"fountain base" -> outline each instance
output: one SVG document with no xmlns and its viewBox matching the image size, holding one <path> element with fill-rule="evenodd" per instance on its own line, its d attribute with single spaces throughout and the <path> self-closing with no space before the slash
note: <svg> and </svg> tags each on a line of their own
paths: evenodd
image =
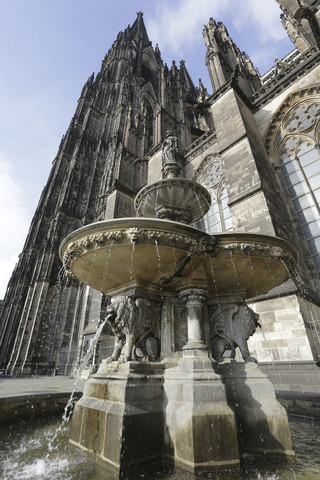
<svg viewBox="0 0 320 480">
<path fill-rule="evenodd" d="M 98 372 L 87 381 L 82 399 L 76 403 L 70 435 L 70 443 L 86 452 L 99 464 L 106 469 L 119 473 L 134 464 L 161 457 L 162 451 L 162 426 L 163 422 L 162 405 L 162 375 L 163 365 L 155 363 L 128 362 L 124 364 L 102 362 Z"/>
<path fill-rule="evenodd" d="M 231 409 L 227 404 L 224 386 L 219 376 L 213 370 L 213 362 L 203 350 L 197 351 L 195 356 L 192 350 L 185 350 L 178 366 L 167 370 L 164 375 L 164 395 L 165 399 L 164 416 L 164 457 L 173 460 L 175 466 L 194 473 L 215 469 L 227 465 L 239 465 L 239 458 L 235 418 Z"/>
<path fill-rule="evenodd" d="M 235 415 L 239 434 L 239 447 L 241 455 L 267 455 L 287 457 L 294 456 L 290 431 L 286 411 L 276 399 L 273 385 L 266 375 L 265 376 L 254 362 L 242 363 L 231 361 L 231 363 L 222 364 L 218 364 L 216 371 L 221 375 L 222 380 L 226 387 L 226 392 L 229 406 L 231 404 Z"/>
<path fill-rule="evenodd" d="M 97 373 L 87 381 L 83 397 L 76 403 L 69 442 L 87 453 L 105 469 L 121 474 L 133 465 L 158 459 L 193 473 L 215 470 L 227 466 L 238 466 L 242 455 L 271 455 L 286 458 L 294 455 L 286 412 L 276 399 L 272 384 L 254 363 L 227 362 L 218 364 L 210 359 L 206 350 L 185 350 L 177 366 L 165 369 L 165 365 L 158 362 L 151 363 L 135 362 L 120 363 L 103 361 Z"/>
</svg>

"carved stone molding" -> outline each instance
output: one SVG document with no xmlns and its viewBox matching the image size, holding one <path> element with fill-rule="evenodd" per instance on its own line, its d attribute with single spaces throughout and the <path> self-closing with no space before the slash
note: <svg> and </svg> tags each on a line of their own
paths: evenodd
<svg viewBox="0 0 320 480">
<path fill-rule="evenodd" d="M 112 248 L 112 245 L 117 244 L 131 245 L 142 243 L 145 245 L 169 246 L 184 250 L 192 255 L 196 254 L 201 255 L 206 252 L 211 253 L 216 248 L 216 238 L 206 234 L 200 235 L 196 238 L 192 238 L 186 233 L 185 235 L 181 234 L 143 228 L 138 228 L 132 227 L 121 230 L 116 230 L 108 232 L 93 234 L 89 235 L 85 235 L 80 239 L 70 243 L 63 256 L 63 261 L 67 275 L 72 276 L 71 270 L 73 262 L 76 258 L 89 251 L 93 251 L 103 247 L 108 247 Z"/>
<path fill-rule="evenodd" d="M 297 274 L 295 268 L 296 258 L 287 251 L 283 250 L 281 247 L 262 243 L 238 242 L 231 242 L 229 243 L 217 244 L 215 251 L 215 255 L 226 255 L 230 256 L 230 254 L 235 256 L 244 254 L 253 257 L 261 257 L 277 261 L 283 262 L 291 275 L 295 277 Z"/>
<path fill-rule="evenodd" d="M 198 288 L 189 288 L 191 289 L 186 289 L 181 291 L 179 294 L 179 298 L 185 301 L 186 302 L 190 301 L 194 302 L 198 302 L 202 304 L 208 296 L 208 292 L 206 290 Z"/>
<path fill-rule="evenodd" d="M 287 121 L 292 111 L 300 105 L 320 105 L 320 85 L 315 85 L 292 93 L 288 95 L 274 115 L 268 127 L 265 137 L 265 144 L 267 152 L 272 158 L 276 159 L 280 143 L 279 139 L 282 139 L 287 135 L 293 134 L 293 130 L 287 131 Z M 296 134 L 301 132 L 295 131 Z"/>
<path fill-rule="evenodd" d="M 199 155 L 205 151 L 214 144 L 215 144 L 217 140 L 215 130 L 211 129 L 196 140 L 190 145 L 186 149 L 184 154 L 186 159 L 188 162 L 192 160 Z"/>
</svg>

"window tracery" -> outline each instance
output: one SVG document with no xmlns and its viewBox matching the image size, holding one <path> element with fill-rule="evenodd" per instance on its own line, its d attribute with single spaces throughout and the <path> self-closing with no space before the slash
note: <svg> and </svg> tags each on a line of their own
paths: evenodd
<svg viewBox="0 0 320 480">
<path fill-rule="evenodd" d="M 320 97 L 312 96 L 299 102 L 295 101 L 291 108 L 287 104 L 286 111 L 282 108 L 282 119 L 278 123 L 277 129 L 269 145 L 275 164 L 279 166 L 295 209 L 313 261 L 320 278 L 320 155 Z"/>
<path fill-rule="evenodd" d="M 197 224 L 198 228 L 202 229 L 209 233 L 214 233 L 224 231 L 229 231 L 233 230 L 232 219 L 228 203 L 228 195 L 225 183 L 221 161 L 219 158 L 210 155 L 204 162 L 203 166 L 199 171 L 195 179 L 204 186 L 210 193 L 212 201 L 211 205 L 208 211 Z"/>
</svg>

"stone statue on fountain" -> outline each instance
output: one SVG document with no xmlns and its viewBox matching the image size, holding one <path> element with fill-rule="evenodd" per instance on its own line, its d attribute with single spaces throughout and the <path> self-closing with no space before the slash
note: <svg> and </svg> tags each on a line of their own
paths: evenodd
<svg viewBox="0 0 320 480">
<path fill-rule="evenodd" d="M 169 163 L 173 163 L 177 161 L 178 145 L 177 141 L 177 137 L 175 136 L 174 135 L 172 131 L 168 130 L 166 133 L 166 137 L 162 145 L 162 152 L 163 164 Z"/>
</svg>

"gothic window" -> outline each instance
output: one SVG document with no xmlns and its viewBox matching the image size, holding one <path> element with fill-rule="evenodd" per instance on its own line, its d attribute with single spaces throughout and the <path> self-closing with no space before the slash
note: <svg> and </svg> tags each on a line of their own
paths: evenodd
<svg viewBox="0 0 320 480">
<path fill-rule="evenodd" d="M 313 262 L 320 278 L 320 160 L 319 139 L 320 117 L 320 103 L 311 100 L 299 104 L 290 109 L 282 121 L 281 130 L 277 135 L 276 142 L 280 169 L 287 187 L 308 245 Z"/>
<path fill-rule="evenodd" d="M 204 186 L 210 193 L 212 202 L 208 211 L 198 223 L 197 226 L 202 229 L 211 234 L 216 232 L 229 231 L 233 231 L 232 219 L 228 203 L 228 194 L 225 185 L 222 167 L 219 159 L 216 159 L 208 163 L 197 176 L 196 180 Z M 209 161 L 211 156 L 208 156 Z"/>
<path fill-rule="evenodd" d="M 152 106 L 148 105 L 147 104 L 145 111 L 145 134 L 146 138 L 145 141 L 144 154 L 145 154 L 150 150 L 153 148 L 153 116 L 154 118 Z"/>
</svg>

